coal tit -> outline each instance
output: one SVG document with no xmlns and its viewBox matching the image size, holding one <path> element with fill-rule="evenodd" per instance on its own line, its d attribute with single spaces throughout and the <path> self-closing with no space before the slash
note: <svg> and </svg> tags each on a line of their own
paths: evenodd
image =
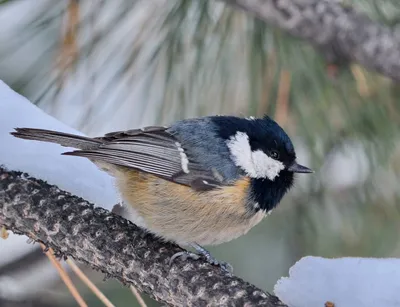
<svg viewBox="0 0 400 307">
<path fill-rule="evenodd" d="M 289 137 L 277 123 L 268 117 L 260 118 L 242 118 L 231 116 L 209 116 L 198 118 L 181 120 L 168 127 L 152 126 L 138 129 L 108 133 L 102 137 L 91 138 L 47 130 L 26 128 L 17 128 L 13 135 L 24 139 L 51 142 L 80 150 L 63 153 L 67 155 L 85 157 L 115 177 L 118 188 L 123 200 L 134 212 L 133 222 L 158 236 L 182 245 L 189 245 L 193 247 L 211 263 L 227 266 L 214 258 L 201 246 L 219 244 L 236 238 L 246 233 L 263 219 L 281 200 L 294 183 L 294 173 L 311 173 L 310 169 L 297 163 L 295 149 Z M 198 258 L 198 254 L 185 252 L 174 255 L 173 259 L 179 256 Z"/>
</svg>

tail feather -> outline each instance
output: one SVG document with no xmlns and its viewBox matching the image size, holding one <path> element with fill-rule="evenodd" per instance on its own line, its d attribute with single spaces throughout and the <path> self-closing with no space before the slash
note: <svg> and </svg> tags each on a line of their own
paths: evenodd
<svg viewBox="0 0 400 307">
<path fill-rule="evenodd" d="M 15 132 L 10 132 L 14 136 L 23 139 L 41 141 L 54 143 L 58 144 L 62 146 L 75 148 L 83 150 L 88 150 L 96 148 L 102 143 L 99 139 L 95 139 L 87 137 L 77 135 L 54 131 L 42 129 L 26 128 L 15 128 Z"/>
</svg>

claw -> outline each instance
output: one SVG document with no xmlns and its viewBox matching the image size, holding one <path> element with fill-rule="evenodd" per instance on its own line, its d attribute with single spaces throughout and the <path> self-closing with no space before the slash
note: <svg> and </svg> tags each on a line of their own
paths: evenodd
<svg viewBox="0 0 400 307">
<path fill-rule="evenodd" d="M 232 265 L 226 262 L 220 261 L 213 257 L 210 252 L 209 252 L 205 249 L 199 245 L 194 243 L 189 244 L 194 248 L 196 249 L 196 250 L 199 254 L 194 253 L 187 251 L 178 252 L 171 257 L 169 264 L 172 265 L 176 258 L 180 258 L 184 261 L 185 261 L 189 258 L 195 260 L 199 260 L 202 255 L 206 260 L 209 263 L 216 266 L 219 266 L 222 270 L 230 275 L 232 275 L 233 269 Z"/>
<path fill-rule="evenodd" d="M 233 267 L 230 263 L 221 261 L 216 264 L 217 265 L 219 265 L 223 271 L 229 274 L 230 275 L 232 275 L 233 271 Z"/>
<path fill-rule="evenodd" d="M 207 262 L 213 265 L 218 266 L 225 272 L 231 275 L 232 275 L 233 271 L 233 269 L 232 265 L 226 262 L 217 260 L 217 259 L 210 255 L 208 256 L 204 255 L 204 258 L 205 256 Z"/>
<path fill-rule="evenodd" d="M 176 253 L 171 257 L 169 264 L 171 266 L 173 262 L 174 262 L 176 258 L 180 258 L 184 261 L 185 261 L 189 258 L 194 259 L 192 260 L 197 260 L 201 257 L 199 255 L 188 251 L 184 251 Z"/>
<path fill-rule="evenodd" d="M 222 270 L 229 274 L 230 275 L 232 275 L 233 271 L 233 269 L 232 265 L 226 262 L 220 261 L 211 255 L 211 253 L 201 246 L 195 243 L 191 243 L 190 245 L 197 250 L 197 252 L 201 254 L 205 257 L 207 262 L 211 264 L 216 266 L 220 266 Z"/>
</svg>

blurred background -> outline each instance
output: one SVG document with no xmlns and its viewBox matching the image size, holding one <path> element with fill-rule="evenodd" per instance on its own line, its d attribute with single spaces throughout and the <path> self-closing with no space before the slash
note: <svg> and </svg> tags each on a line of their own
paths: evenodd
<svg viewBox="0 0 400 307">
<path fill-rule="evenodd" d="M 400 257 L 398 234 L 400 230 L 400 129 L 400 86 L 392 81 L 354 64 L 347 64 L 336 67 L 329 65 L 321 54 L 306 43 L 292 38 L 278 29 L 270 27 L 248 15 L 216 1 L 170 0 L 95 0 L 34 0 L 4 1 L 0 2 L 0 79 L 51 115 L 93 137 L 111 131 L 156 124 L 168 124 L 178 119 L 212 114 L 259 115 L 268 114 L 281 124 L 293 139 L 301 162 L 317 171 L 313 176 L 299 176 L 296 186 L 273 213 L 247 235 L 234 241 L 210 249 L 217 258 L 230 262 L 239 276 L 263 289 L 271 292 L 278 278 L 288 275 L 289 268 L 304 255 L 331 257 L 352 256 L 375 257 Z M 12 236 L 6 241 L 0 239 L 0 251 L 11 253 L 13 260 L 0 267 L 0 296 L 10 301 L 26 301 L 32 306 L 77 306 L 62 282 L 57 282 L 57 273 L 37 246 L 31 253 L 20 257 L 13 243 L 24 244 L 24 238 Z M 400 2 L 395 0 L 355 0 L 345 1 L 379 22 L 395 27 L 400 22 Z M 116 306 L 139 306 L 129 289 L 113 281 L 104 281 L 101 274 L 85 270 Z M 88 290 L 76 281 L 89 306 L 102 306 Z M 145 295 L 148 306 L 160 306 Z"/>
</svg>

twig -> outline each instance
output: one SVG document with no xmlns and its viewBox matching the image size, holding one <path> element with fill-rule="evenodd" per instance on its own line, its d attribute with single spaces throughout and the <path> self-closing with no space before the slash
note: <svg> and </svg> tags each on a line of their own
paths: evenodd
<svg viewBox="0 0 400 307">
<path fill-rule="evenodd" d="M 109 300 L 96 286 L 82 271 L 74 262 L 72 259 L 67 259 L 66 262 L 71 268 L 78 277 L 80 278 L 83 283 L 87 285 L 90 290 L 94 293 L 105 306 L 110 307 L 116 307 Z"/>
<path fill-rule="evenodd" d="M 47 249 L 46 249 L 45 245 L 41 243 L 41 246 L 46 255 L 57 270 L 61 278 L 74 298 L 81 307 L 86 307 L 88 306 L 83 299 L 74 285 L 72 281 L 65 270 L 63 269 L 61 265 L 55 257 L 54 252 L 51 248 Z"/>
<path fill-rule="evenodd" d="M 4 240 L 8 238 L 9 236 L 9 234 L 5 226 L 1 226 L 0 231 L 0 238 L 4 239 Z"/>
<path fill-rule="evenodd" d="M 147 307 L 146 303 L 145 302 L 141 296 L 140 294 L 135 287 L 131 285 L 130 288 L 136 298 L 138 302 L 141 307 Z"/>
</svg>

